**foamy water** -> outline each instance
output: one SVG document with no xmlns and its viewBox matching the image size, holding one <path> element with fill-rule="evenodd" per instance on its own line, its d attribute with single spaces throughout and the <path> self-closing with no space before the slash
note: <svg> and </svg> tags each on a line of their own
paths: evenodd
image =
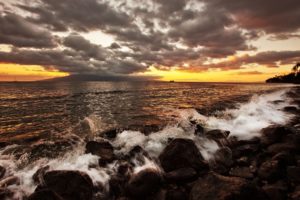
<svg viewBox="0 0 300 200">
<path fill-rule="evenodd" d="M 140 132 L 127 130 L 120 133 L 111 142 L 115 149 L 115 154 L 126 154 L 134 147 L 138 145 L 142 147 L 149 155 L 149 157 L 144 157 L 144 162 L 132 160 L 135 165 L 133 172 L 136 173 L 144 169 L 149 168 L 160 170 L 159 164 L 157 162 L 157 157 L 163 150 L 167 144 L 170 138 L 186 138 L 193 139 L 204 159 L 209 160 L 213 158 L 215 153 L 219 147 L 215 141 L 194 135 L 195 128 L 191 121 L 196 121 L 208 130 L 213 129 L 219 129 L 231 131 L 229 137 L 235 136 L 239 139 L 250 139 L 253 137 L 260 136 L 260 130 L 272 124 L 285 124 L 292 116 L 282 111 L 282 108 L 291 104 L 291 100 L 286 95 L 287 89 L 283 89 L 269 94 L 257 95 L 253 96 L 247 103 L 239 104 L 233 109 L 227 109 L 213 116 L 205 116 L 192 109 L 178 110 L 174 111 L 178 122 L 174 125 L 170 125 L 157 132 L 151 134 L 147 136 Z M 22 166 L 23 159 L 28 159 L 26 154 L 22 156 L 19 160 L 15 160 L 12 155 L 4 155 L 3 152 L 12 147 L 7 147 L 0 151 L 0 165 L 4 166 L 7 170 L 6 177 L 15 176 L 19 178 L 20 183 L 9 186 L 16 193 L 14 198 L 18 199 L 33 192 L 36 186 L 33 182 L 32 175 L 41 167 L 48 165 L 51 170 L 79 170 L 87 173 L 92 179 L 95 184 L 102 184 L 108 187 L 108 181 L 111 175 L 115 173 L 117 163 L 115 162 L 109 165 L 105 168 L 99 167 L 98 162 L 99 157 L 89 154 L 85 154 L 85 143 L 81 141 L 75 145 L 72 151 L 66 153 L 61 157 L 54 159 L 40 159 L 26 166 Z M 97 120 L 95 116 L 83 119 L 89 124 L 92 136 L 97 133 Z M 275 104 L 274 101 L 281 101 Z"/>
</svg>

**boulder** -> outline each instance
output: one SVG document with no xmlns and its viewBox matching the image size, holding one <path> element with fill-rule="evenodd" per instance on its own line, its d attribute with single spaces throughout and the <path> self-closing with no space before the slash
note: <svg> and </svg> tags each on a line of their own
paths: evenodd
<svg viewBox="0 0 300 200">
<path fill-rule="evenodd" d="M 159 158 L 162 168 L 167 172 L 182 168 L 193 168 L 197 171 L 204 170 L 202 169 L 207 169 L 207 164 L 205 163 L 203 158 L 195 144 L 192 140 L 188 139 L 178 139 L 180 138 L 172 140 L 169 144 L 168 144 L 160 155 Z"/>
<path fill-rule="evenodd" d="M 44 190 L 37 191 L 30 195 L 27 200 L 64 200 L 63 198 L 58 195 L 58 194 L 51 190 L 46 189 L 42 189 Z"/>
<path fill-rule="evenodd" d="M 268 145 L 267 152 L 269 153 L 273 155 L 274 155 L 281 152 L 289 152 L 291 153 L 296 152 L 296 148 L 297 149 L 295 145 L 294 144 L 286 143 L 275 143 L 277 144 L 273 144 L 269 146 Z"/>
<path fill-rule="evenodd" d="M 90 177 L 86 174 L 82 172 L 78 171 L 68 171 L 63 170 L 59 171 L 51 171 L 47 172 L 44 176 L 44 182 L 45 184 L 40 187 L 38 187 L 37 191 L 41 190 L 42 189 L 49 189 L 56 193 L 60 196 L 65 200 L 79 200 L 83 199 L 88 200 L 92 199 L 93 191 L 93 183 Z"/>
<path fill-rule="evenodd" d="M 171 183 L 178 183 L 189 182 L 197 179 L 197 172 L 192 168 L 183 168 L 179 169 L 169 172 L 164 175 L 166 181 L 170 182 Z"/>
<path fill-rule="evenodd" d="M 3 178 L 6 172 L 6 169 L 2 166 L 0 164 L 0 180 Z"/>
<path fill-rule="evenodd" d="M 155 194 L 160 188 L 162 184 L 162 178 L 161 174 L 157 171 L 152 169 L 145 169 L 136 174 L 133 175 L 130 179 L 126 187 L 127 192 L 130 197 L 136 198 L 140 198 L 149 196 Z"/>
<path fill-rule="evenodd" d="M 190 195 L 190 200 L 226 200 L 231 198 L 234 194 L 238 193 L 241 189 L 246 183 L 247 182 L 243 179 L 235 177 L 227 177 L 216 174 L 211 172 L 200 178 L 195 182 L 191 190 Z"/>
<path fill-rule="evenodd" d="M 276 160 L 280 162 L 282 164 L 286 166 L 292 165 L 296 165 L 297 164 L 296 159 L 294 154 L 288 151 L 282 151 L 284 152 L 280 152 L 276 154 L 272 157 L 272 160 Z"/>
<path fill-rule="evenodd" d="M 281 142 L 285 136 L 289 134 L 294 133 L 294 132 L 291 128 L 283 126 L 273 125 L 266 128 L 262 129 L 262 133 L 261 142 L 263 145 L 270 145 L 274 143 Z"/>
<path fill-rule="evenodd" d="M 230 175 L 232 176 L 244 178 L 250 179 L 254 177 L 252 171 L 251 173 L 251 169 L 248 167 L 234 167 L 236 168 L 232 168 L 229 172 Z"/>
<path fill-rule="evenodd" d="M 108 163 L 112 161 L 113 161 L 114 157 L 114 150 L 112 145 L 107 141 L 102 140 L 102 141 L 97 142 L 95 141 L 91 141 L 87 142 L 86 147 L 86 153 L 90 153 L 94 155 L 96 155 L 100 157 L 100 159 L 99 163 Z"/>
<path fill-rule="evenodd" d="M 215 156 L 214 158 L 217 164 L 221 164 L 226 166 L 227 167 L 231 166 L 233 163 L 232 156 L 232 152 L 230 148 L 226 147 L 222 147 L 220 148 L 215 152 Z"/>
</svg>

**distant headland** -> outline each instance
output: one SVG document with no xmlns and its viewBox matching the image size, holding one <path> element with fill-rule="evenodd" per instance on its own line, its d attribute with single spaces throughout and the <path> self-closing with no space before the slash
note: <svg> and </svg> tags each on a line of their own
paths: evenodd
<svg viewBox="0 0 300 200">
<path fill-rule="evenodd" d="M 297 63 L 297 64 L 293 66 L 292 71 L 292 72 L 286 75 L 278 76 L 273 77 L 266 80 L 267 83 L 291 83 L 300 84 L 300 62 Z"/>
</svg>

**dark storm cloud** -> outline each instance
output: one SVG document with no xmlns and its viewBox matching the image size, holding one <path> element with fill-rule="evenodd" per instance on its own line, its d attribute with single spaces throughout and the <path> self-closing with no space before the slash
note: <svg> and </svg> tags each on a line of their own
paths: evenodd
<svg viewBox="0 0 300 200">
<path fill-rule="evenodd" d="M 45 48 L 49 48 L 57 46 L 56 40 L 50 33 L 42 29 L 36 25 L 27 21 L 22 17 L 18 15 L 10 13 L 4 13 L 0 15 L 0 43 L 5 44 L 10 44 L 17 47 L 26 47 Z"/>
<path fill-rule="evenodd" d="M 264 31 L 268 33 L 276 33 L 297 31 L 300 26 L 300 2 L 297 0 L 286 0 L 282 1 L 264 0 L 225 0 L 227 1 L 219 0 L 201 0 L 208 5 L 208 10 L 212 11 L 217 9 L 222 10 L 226 13 L 233 16 L 235 23 L 246 29 L 259 29 Z"/>
<path fill-rule="evenodd" d="M 105 60 L 105 58 L 107 55 L 107 50 L 103 48 L 99 45 L 92 44 L 92 43 L 81 36 L 76 34 L 72 34 L 65 38 L 64 38 L 63 42 L 64 46 L 68 47 L 83 54 L 87 57 L 89 58 L 93 58 L 97 60 Z"/>
<path fill-rule="evenodd" d="M 0 44 L 9 44 L 14 47 L 12 52 L 0 52 L 0 62 L 9 62 L 23 64 L 37 64 L 72 73 L 100 74 L 102 76 L 118 76 L 146 71 L 152 65 L 160 69 L 167 70 L 175 66 L 180 68 L 201 71 L 211 68 L 230 69 L 237 69 L 249 64 L 260 64 L 274 67 L 281 63 L 286 64 L 293 62 L 300 58 L 297 51 L 272 52 L 264 52 L 251 56 L 242 56 L 233 61 L 214 64 L 204 64 L 209 60 L 234 55 L 239 51 L 257 50 L 250 43 L 266 34 L 273 40 L 295 38 L 299 37 L 300 17 L 300 5 L 299 0 L 288 0 L 275 2 L 271 0 L 184 0 L 142 0 L 138 1 L 128 0 L 34 0 L 29 4 L 25 1 L 15 1 L 8 6 L 12 9 L 15 5 L 16 14 L 2 12 L 0 19 Z M 95 44 L 82 36 L 89 31 L 101 31 L 112 36 L 116 40 L 106 48 Z M 190 68 L 182 67 L 184 63 L 190 63 Z M 0 5 L 4 7 L 8 5 L 6 1 Z M 59 37 L 54 35 L 65 35 Z"/>
<path fill-rule="evenodd" d="M 29 6 L 21 5 L 19 7 L 34 13 L 39 16 L 36 18 L 32 18 L 30 19 L 38 23 L 45 24 L 58 31 L 64 31 L 68 28 L 79 31 L 86 31 L 93 30 L 101 28 L 105 28 L 107 26 L 114 26 L 118 27 L 123 26 L 128 26 L 132 19 L 125 13 L 116 11 L 107 4 L 100 1 L 94 0 L 41 0 L 42 4 L 38 7 L 33 7 Z"/>
</svg>

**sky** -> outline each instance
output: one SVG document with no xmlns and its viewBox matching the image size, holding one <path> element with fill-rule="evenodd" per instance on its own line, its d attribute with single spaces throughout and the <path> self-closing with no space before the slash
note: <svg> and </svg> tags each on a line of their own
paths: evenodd
<svg viewBox="0 0 300 200">
<path fill-rule="evenodd" d="M 68 76 L 96 76 L 105 80 L 143 80 L 225 82 L 260 82 L 272 76 L 289 73 L 293 65 L 300 60 L 300 0 L 294 0 L 148 0 L 0 0 L 0 81 L 31 81 Z"/>
</svg>

